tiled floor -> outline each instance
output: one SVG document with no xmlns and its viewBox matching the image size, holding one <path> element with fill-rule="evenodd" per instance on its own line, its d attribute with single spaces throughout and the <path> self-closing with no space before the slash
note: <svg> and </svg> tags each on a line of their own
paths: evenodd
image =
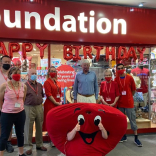
<svg viewBox="0 0 156 156">
<path fill-rule="evenodd" d="M 140 138 L 140 139 L 143 144 L 143 147 L 137 147 L 133 142 L 133 136 L 128 137 L 128 141 L 124 143 L 119 143 L 114 150 L 113 150 L 106 156 L 156 156 L 156 135 L 143 135 L 138 137 Z M 32 156 L 65 156 L 59 152 L 56 148 L 52 148 L 51 149 L 50 144 L 46 143 L 44 144 L 48 149 L 48 151 L 46 152 L 36 151 L 35 146 L 34 147 L 33 153 Z M 15 148 L 15 152 L 14 152 L 10 154 L 6 152 L 5 152 L 4 156 L 18 156 L 18 150 L 16 146 Z"/>
</svg>

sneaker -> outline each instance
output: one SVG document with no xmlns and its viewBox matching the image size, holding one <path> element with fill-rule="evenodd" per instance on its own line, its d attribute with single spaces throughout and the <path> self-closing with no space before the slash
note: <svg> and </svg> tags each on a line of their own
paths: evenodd
<svg viewBox="0 0 156 156">
<path fill-rule="evenodd" d="M 125 134 L 119 142 L 121 143 L 124 142 L 128 141 L 127 140 L 127 136 Z"/>
<path fill-rule="evenodd" d="M 134 140 L 134 142 L 138 147 L 142 147 L 143 146 L 139 139 L 135 139 L 137 140 Z"/>
<path fill-rule="evenodd" d="M 52 148 L 55 147 L 55 146 L 51 141 L 50 144 Z"/>
<path fill-rule="evenodd" d="M 12 146 L 10 141 L 7 141 L 6 147 L 6 151 L 9 153 L 15 152 L 14 151 L 14 150 L 13 146 Z"/>
</svg>

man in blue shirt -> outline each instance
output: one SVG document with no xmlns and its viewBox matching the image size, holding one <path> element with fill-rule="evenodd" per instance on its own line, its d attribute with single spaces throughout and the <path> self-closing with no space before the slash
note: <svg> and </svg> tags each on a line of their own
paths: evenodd
<svg viewBox="0 0 156 156">
<path fill-rule="evenodd" d="M 80 102 L 91 103 L 97 103 L 99 91 L 98 93 L 98 85 L 96 75 L 93 71 L 89 71 L 89 69 L 90 65 L 88 60 L 84 59 L 82 62 L 82 66 L 81 64 L 83 70 L 77 73 L 74 84 L 74 103 Z"/>
</svg>

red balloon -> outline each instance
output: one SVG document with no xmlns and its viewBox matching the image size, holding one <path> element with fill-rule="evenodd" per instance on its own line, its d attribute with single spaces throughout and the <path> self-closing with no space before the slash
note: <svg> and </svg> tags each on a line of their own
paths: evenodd
<svg viewBox="0 0 156 156">
<path fill-rule="evenodd" d="M 12 61 L 14 65 L 15 66 L 21 67 L 19 66 L 21 66 L 21 62 L 19 58 L 14 58 Z"/>
<path fill-rule="evenodd" d="M 8 47 L 9 46 L 8 50 L 9 48 L 9 55 L 12 60 L 13 57 L 13 52 L 18 52 L 20 48 L 20 45 L 17 43 L 9 43 Z"/>
<path fill-rule="evenodd" d="M 6 48 L 3 42 L 0 42 L 0 48 L 1 46 L 0 54 L 7 55 L 8 55 L 7 50 L 6 52 Z"/>
<path fill-rule="evenodd" d="M 92 58 L 92 53 L 91 55 L 92 50 L 92 47 L 88 46 L 84 46 L 83 49 L 84 59 L 87 59 L 87 54 L 91 60 Z"/>
<path fill-rule="evenodd" d="M 31 63 L 32 57 L 27 57 L 27 58 L 29 62 L 29 69 L 31 69 Z"/>
<path fill-rule="evenodd" d="M 96 60 L 99 61 L 100 55 L 100 51 L 104 48 L 100 46 L 94 46 L 94 47 L 96 50 Z"/>
<path fill-rule="evenodd" d="M 120 60 L 128 58 L 127 57 L 127 51 L 126 47 L 124 47 L 120 46 L 118 52 L 118 59 Z M 123 54 L 122 54 L 122 50 L 123 50 Z M 122 55 L 121 57 L 121 53 Z"/>
<path fill-rule="evenodd" d="M 112 55 L 112 60 L 115 60 L 115 47 L 113 47 L 112 46 L 111 51 L 107 45 L 106 48 L 106 61 L 110 60 L 109 59 L 109 55 Z"/>
<path fill-rule="evenodd" d="M 73 49 L 75 49 L 75 56 L 73 58 L 74 62 L 75 61 L 81 60 L 81 57 L 79 55 L 79 51 L 81 48 L 81 46 L 73 46 Z"/>
<path fill-rule="evenodd" d="M 138 46 L 137 48 L 138 53 L 139 51 L 140 56 L 140 60 L 143 61 L 143 53 L 145 52 L 146 48 L 144 46 L 141 50 Z"/>
<path fill-rule="evenodd" d="M 135 61 L 137 58 L 135 50 L 133 47 L 130 47 L 127 54 L 127 58 L 126 56 L 127 59 L 131 57 L 132 59 L 133 57 Z"/>
<path fill-rule="evenodd" d="M 126 132 L 127 128 L 127 120 L 125 115 L 117 109 L 115 108 L 104 105 L 89 103 L 78 103 L 74 104 L 63 105 L 52 109 L 48 112 L 46 119 L 46 124 L 49 136 L 56 147 L 63 153 L 68 156 L 104 156 L 112 150 L 113 150 L 123 136 Z M 74 139 L 70 141 L 67 140 L 67 133 L 71 131 L 81 119 L 83 122 L 80 127 L 80 131 L 76 132 Z M 101 132 L 95 120 L 99 120 L 109 134 L 107 139 L 102 138 Z"/>
<path fill-rule="evenodd" d="M 68 45 L 64 45 L 63 50 L 63 56 L 66 61 L 67 59 L 67 61 L 72 59 L 73 57 L 72 50 L 72 46 Z M 67 56 L 68 55 L 70 56 Z"/>
<path fill-rule="evenodd" d="M 28 52 L 32 51 L 33 47 L 31 43 L 22 43 L 22 55 L 25 60 L 26 58 L 26 52 Z"/>
<path fill-rule="evenodd" d="M 49 44 L 44 44 L 42 47 L 41 45 L 37 43 L 36 45 L 40 50 L 40 56 L 42 60 L 44 56 L 44 50 L 48 45 Z"/>
</svg>

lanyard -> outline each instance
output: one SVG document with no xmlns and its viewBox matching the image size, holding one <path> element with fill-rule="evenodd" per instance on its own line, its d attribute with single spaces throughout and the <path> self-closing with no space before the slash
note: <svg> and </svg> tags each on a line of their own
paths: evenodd
<svg viewBox="0 0 156 156">
<path fill-rule="evenodd" d="M 19 97 L 20 88 L 18 88 L 18 94 L 15 89 L 15 88 L 12 83 L 12 81 L 9 82 L 11 82 L 12 89 L 13 89 L 15 94 L 16 94 L 17 99 L 18 101 Z"/>
<path fill-rule="evenodd" d="M 119 78 L 120 83 L 124 91 L 125 86 L 126 76 L 125 74 L 124 85 L 124 87 L 121 82 L 120 77 Z"/>
<path fill-rule="evenodd" d="M 27 82 L 27 83 L 33 91 L 37 94 L 38 94 L 38 85 L 36 86 L 36 90 L 32 87 L 28 81 Z M 37 82 L 36 81 L 36 83 L 37 83 Z"/>
<path fill-rule="evenodd" d="M 111 86 L 111 81 L 110 84 L 109 91 L 108 93 L 107 86 L 107 81 L 105 87 L 107 91 L 107 92 L 108 97 L 110 92 Z"/>
<path fill-rule="evenodd" d="M 57 93 L 59 93 L 59 86 L 57 84 L 57 82 L 53 81 L 55 80 L 52 80 L 54 84 L 57 88 Z"/>
<path fill-rule="evenodd" d="M 2 70 L 0 70 L 3 77 L 4 77 L 4 78 L 6 82 L 8 77 L 5 77 L 3 73 L 2 74 Z"/>
</svg>

